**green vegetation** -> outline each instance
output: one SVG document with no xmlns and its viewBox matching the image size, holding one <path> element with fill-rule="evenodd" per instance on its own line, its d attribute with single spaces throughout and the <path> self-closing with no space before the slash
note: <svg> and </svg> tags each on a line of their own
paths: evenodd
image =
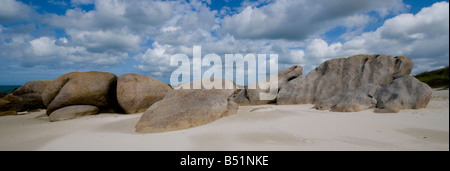
<svg viewBox="0 0 450 171">
<path fill-rule="evenodd" d="M 432 71 L 422 73 L 414 76 L 414 77 L 423 82 L 429 85 L 430 87 L 435 88 L 448 89 L 449 87 L 449 68 L 447 65 L 447 67 L 440 69 Z"/>
</svg>

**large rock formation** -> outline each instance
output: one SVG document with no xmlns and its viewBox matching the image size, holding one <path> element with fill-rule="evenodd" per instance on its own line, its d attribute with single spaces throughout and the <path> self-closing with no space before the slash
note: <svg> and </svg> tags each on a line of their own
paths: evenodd
<svg viewBox="0 0 450 171">
<path fill-rule="evenodd" d="M 14 95 L 19 96 L 30 94 L 36 94 L 37 96 L 41 96 L 41 95 L 45 89 L 52 81 L 31 81 L 26 83 L 20 87 L 14 90 L 13 93 Z"/>
<path fill-rule="evenodd" d="M 89 115 L 96 114 L 99 112 L 99 108 L 89 105 L 75 105 L 73 106 L 69 106 L 61 108 L 51 113 L 49 117 L 50 121 L 54 122 L 55 121 L 59 121 L 73 119 Z"/>
<path fill-rule="evenodd" d="M 138 113 L 143 112 L 149 108 L 153 104 L 158 101 L 163 99 L 166 95 L 172 88 L 166 84 L 156 79 L 144 75 L 132 74 L 125 74 L 120 76 L 119 75 L 117 86 L 117 97 L 119 105 L 121 106 L 126 113 Z"/>
<path fill-rule="evenodd" d="M 377 91 L 380 86 L 375 85 L 371 84 L 366 84 L 354 90 L 348 91 L 344 93 L 339 94 L 325 100 L 323 100 L 315 104 L 314 108 L 318 110 L 329 110 L 335 112 L 357 112 L 363 110 L 374 108 L 377 102 L 375 95 Z"/>
<path fill-rule="evenodd" d="M 0 99 L 0 112 L 13 112 L 11 111 L 18 112 L 23 111 L 32 110 L 40 108 L 46 108 L 44 107 L 46 106 L 42 107 L 42 99 L 40 102 L 36 102 L 33 98 L 22 98 L 18 96 L 16 96 L 11 93 L 12 94 L 9 94 Z"/>
<path fill-rule="evenodd" d="M 153 104 L 141 117 L 136 126 L 136 132 L 147 133 L 152 133 L 170 131 L 191 128 L 209 123 L 226 116 L 233 114 L 237 111 L 238 106 L 232 99 L 234 89 L 177 89 L 179 90 L 174 90 L 168 93 L 164 99 Z"/>
<path fill-rule="evenodd" d="M 26 83 L 22 86 L 13 91 L 13 93 L 3 95 L 0 100 L 0 111 L 11 111 L 19 112 L 22 111 L 31 111 L 37 109 L 43 109 L 47 107 L 43 103 L 41 95 L 45 88 L 52 81 L 32 81 Z"/>
<path fill-rule="evenodd" d="M 256 105 L 267 104 L 272 103 L 276 101 L 276 99 L 270 100 L 264 100 L 260 99 L 260 93 L 268 93 L 270 89 L 269 89 L 267 84 L 271 84 L 271 82 L 267 83 L 269 80 L 272 81 L 275 79 L 270 79 L 270 77 L 269 77 L 264 81 L 260 81 L 260 83 L 254 83 L 256 88 L 257 89 L 249 89 L 247 86 L 246 88 L 241 90 L 234 98 L 234 100 L 237 104 L 242 105 Z M 289 81 L 294 79 L 302 75 L 302 70 L 303 68 L 299 66 L 293 66 L 289 68 L 278 73 L 278 90 L 284 85 L 288 83 Z M 265 84 L 265 88 L 260 88 L 259 84 Z"/>
<path fill-rule="evenodd" d="M 277 104 L 313 104 L 331 97 L 357 88 L 366 84 L 372 84 L 382 86 L 391 82 L 396 77 L 409 75 L 412 69 L 413 63 L 409 58 L 400 56 L 399 57 L 395 57 L 380 55 L 358 55 L 347 58 L 328 60 L 304 77 L 300 77 L 293 80 L 281 88 L 277 100 Z"/>
<path fill-rule="evenodd" d="M 422 82 L 411 76 L 405 76 L 396 79 L 389 84 L 384 86 L 379 89 L 376 95 L 377 103 L 375 112 L 382 113 L 394 113 L 398 112 L 402 109 L 414 109 L 425 108 L 429 102 L 431 98 L 432 90 L 428 85 Z"/>
<path fill-rule="evenodd" d="M 90 72 L 74 72 L 66 74 L 57 78 L 48 85 L 42 94 L 43 103 L 47 106 L 47 115 L 50 115 L 54 111 L 60 108 L 73 105 L 90 105 L 98 107 L 103 112 L 117 112 L 121 109 L 117 102 L 116 92 L 117 78 L 114 74 L 103 72 L 92 71 Z"/>
</svg>

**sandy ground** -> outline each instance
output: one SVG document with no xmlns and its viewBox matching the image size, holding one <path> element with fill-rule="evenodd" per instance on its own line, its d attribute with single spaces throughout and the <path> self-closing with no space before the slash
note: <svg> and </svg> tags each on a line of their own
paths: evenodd
<svg viewBox="0 0 450 171">
<path fill-rule="evenodd" d="M 412 110 L 403 110 L 396 114 L 377 114 L 370 110 L 352 113 L 338 113 L 311 109 L 313 105 L 291 105 L 281 106 L 273 105 L 240 107 L 237 114 L 224 118 L 209 124 L 194 128 L 164 133 L 144 134 L 134 132 L 134 127 L 142 114 L 123 115 L 117 114 L 103 114 L 84 117 L 72 120 L 56 122 L 49 122 L 44 111 L 18 116 L 8 116 L 0 117 L 0 150 L 449 150 L 449 91 L 434 91 L 432 100 L 426 109 Z"/>
</svg>

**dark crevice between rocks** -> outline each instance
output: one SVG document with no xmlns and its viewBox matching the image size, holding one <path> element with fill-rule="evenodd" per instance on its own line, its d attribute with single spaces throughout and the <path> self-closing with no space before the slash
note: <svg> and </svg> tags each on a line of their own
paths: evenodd
<svg viewBox="0 0 450 171">
<path fill-rule="evenodd" d="M 364 60 L 361 70 L 362 74 L 365 70 L 366 64 L 368 62 L 369 58 L 370 57 L 366 57 Z"/>
<path fill-rule="evenodd" d="M 287 82 L 291 82 L 290 81 L 295 79 L 299 77 L 297 76 L 293 76 L 289 78 L 288 77 Z M 279 89 L 281 88 L 280 86 Z"/>
<path fill-rule="evenodd" d="M 50 99 L 51 99 L 48 103 L 47 105 L 43 100 L 45 107 L 46 105 L 47 110 L 46 112 L 47 116 L 51 116 L 49 115 L 55 110 L 57 109 L 51 110 L 50 111 L 49 107 L 53 100 L 59 95 L 60 91 L 64 88 L 68 81 L 69 82 L 71 80 L 69 76 L 68 78 L 67 78 L 63 80 L 61 85 L 59 85 L 56 92 L 52 93 Z M 51 83 L 47 86 L 49 86 L 53 83 Z"/>
<path fill-rule="evenodd" d="M 111 83 L 107 96 L 108 105 L 109 106 L 100 108 L 100 112 L 105 113 L 118 113 L 125 114 L 125 110 L 119 105 L 117 98 L 117 78 L 118 80 L 117 76 L 114 81 Z"/>
<path fill-rule="evenodd" d="M 324 61 L 323 68 L 321 70 L 321 75 L 323 76 L 327 73 L 328 69 L 329 62 L 327 60 L 325 63 Z"/>
<path fill-rule="evenodd" d="M 277 102 L 277 98 L 274 99 L 269 101 L 268 104 L 276 104 Z"/>
<path fill-rule="evenodd" d="M 244 91 L 244 97 L 250 102 L 251 102 L 249 97 L 248 94 L 247 86 L 246 88 L 241 91 Z"/>
<path fill-rule="evenodd" d="M 402 73 L 399 72 L 401 71 L 400 68 L 402 64 L 402 60 L 398 57 L 395 57 L 395 65 L 396 73 L 395 71 L 394 76 L 397 76 Z"/>
</svg>

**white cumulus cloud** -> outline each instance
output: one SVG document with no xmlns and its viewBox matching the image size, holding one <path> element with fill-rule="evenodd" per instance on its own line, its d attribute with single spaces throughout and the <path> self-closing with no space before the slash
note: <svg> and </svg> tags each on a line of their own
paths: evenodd
<svg viewBox="0 0 450 171">
<path fill-rule="evenodd" d="M 368 23 L 366 21 L 368 12 L 375 12 L 384 17 L 388 13 L 395 13 L 404 9 L 407 7 L 399 0 L 381 0 L 377 1 L 363 0 L 327 0 L 323 1 L 291 0 L 279 0 L 260 7 L 256 7 L 248 6 L 239 13 L 231 16 L 226 16 L 223 21 L 223 31 L 234 35 L 239 38 L 260 39 L 276 39 L 303 40 L 312 36 L 323 33 L 338 26 L 354 27 L 357 26 L 361 27 Z"/>
<path fill-rule="evenodd" d="M 344 57 L 356 54 L 383 54 L 395 56 L 406 56 L 412 58 L 415 63 L 414 73 L 418 73 L 424 71 L 449 65 L 449 10 L 449 2 L 439 2 L 430 7 L 424 8 L 417 14 L 401 14 L 385 21 L 384 24 L 375 31 L 364 33 L 360 36 L 355 37 L 343 43 L 334 43 L 330 45 L 321 39 L 315 39 L 307 46 L 307 50 L 305 56 L 312 56 L 318 58 L 329 58 Z"/>
<path fill-rule="evenodd" d="M 12 63 L 21 67 L 62 68 L 69 70 L 75 68 L 93 69 L 109 67 L 113 70 L 127 68 L 126 72 L 136 72 L 167 79 L 175 68 L 169 66 L 170 56 L 180 53 L 193 57 L 192 46 L 202 46 L 202 56 L 211 53 L 216 53 L 223 59 L 226 54 L 279 54 L 279 71 L 294 65 L 303 65 L 305 74 L 328 59 L 346 57 L 358 54 L 370 54 L 401 55 L 411 57 L 415 63 L 414 73 L 448 65 L 449 49 L 449 2 L 440 2 L 423 9 L 416 14 L 404 13 L 409 7 L 400 0 L 324 0 L 320 1 L 300 0 L 244 0 L 239 7 L 223 7 L 217 10 L 210 9 L 218 2 L 207 0 L 176 1 L 154 0 L 150 1 L 132 0 L 71 0 L 64 14 L 40 13 L 35 10 L 40 7 L 30 6 L 16 0 L 0 0 L 0 58 L 8 63 L 3 63 L 0 67 Z M 86 5 L 91 5 L 95 8 L 87 10 Z"/>
<path fill-rule="evenodd" d="M 27 19 L 29 18 L 32 11 L 31 7 L 21 2 L 14 0 L 0 0 L 0 23 L 16 21 L 20 20 Z"/>
</svg>

